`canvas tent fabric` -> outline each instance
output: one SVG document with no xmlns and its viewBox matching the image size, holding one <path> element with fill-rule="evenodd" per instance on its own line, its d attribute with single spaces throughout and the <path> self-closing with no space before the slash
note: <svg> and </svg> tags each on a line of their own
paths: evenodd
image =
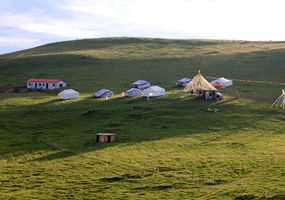
<svg viewBox="0 0 285 200">
<path fill-rule="evenodd" d="M 217 82 L 213 84 L 212 85 L 216 88 L 220 87 L 218 88 L 224 88 L 225 86 L 223 83 Z"/>
<path fill-rule="evenodd" d="M 233 85 L 233 81 L 225 78 L 223 77 L 220 78 L 215 80 L 210 83 L 213 85 L 217 83 L 221 83 L 225 85 L 225 87 L 227 87 Z"/>
<path fill-rule="evenodd" d="M 58 94 L 58 97 L 61 99 L 65 100 L 79 98 L 79 92 L 76 91 L 72 89 L 68 89 L 64 90 Z"/>
<path fill-rule="evenodd" d="M 132 88 L 143 89 L 151 86 L 150 82 L 149 82 L 145 80 L 138 80 L 136 81 L 131 84 L 130 84 L 129 88 Z"/>
<path fill-rule="evenodd" d="M 185 92 L 189 92 L 206 91 L 216 91 L 217 89 L 208 82 L 203 76 L 200 72 L 199 70 L 198 73 L 189 83 L 188 83 L 184 89 Z"/>
<path fill-rule="evenodd" d="M 152 86 L 144 90 L 143 91 L 143 96 L 148 97 L 157 97 L 165 95 L 166 91 L 165 93 L 165 89 L 158 86 Z"/>
<path fill-rule="evenodd" d="M 98 91 L 94 94 L 95 99 L 96 98 L 104 98 L 113 96 L 113 92 L 110 90 L 106 89 L 102 89 Z"/>
<path fill-rule="evenodd" d="M 133 97 L 142 96 L 142 94 L 143 94 L 141 90 L 136 88 L 132 88 L 126 91 L 125 92 L 125 96 L 129 97 Z"/>
<path fill-rule="evenodd" d="M 191 80 L 190 78 L 183 78 L 181 79 L 176 81 L 175 86 L 185 87 Z"/>
</svg>

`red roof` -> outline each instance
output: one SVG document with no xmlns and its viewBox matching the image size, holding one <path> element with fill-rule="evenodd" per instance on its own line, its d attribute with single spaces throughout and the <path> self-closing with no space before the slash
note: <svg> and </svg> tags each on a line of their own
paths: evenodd
<svg viewBox="0 0 285 200">
<path fill-rule="evenodd" d="M 29 82 L 37 82 L 52 83 L 56 83 L 60 81 L 65 81 L 61 79 L 43 79 L 37 78 L 33 78 L 26 81 Z"/>
<path fill-rule="evenodd" d="M 226 86 L 222 83 L 219 82 L 212 84 L 214 87 L 222 87 Z"/>
</svg>

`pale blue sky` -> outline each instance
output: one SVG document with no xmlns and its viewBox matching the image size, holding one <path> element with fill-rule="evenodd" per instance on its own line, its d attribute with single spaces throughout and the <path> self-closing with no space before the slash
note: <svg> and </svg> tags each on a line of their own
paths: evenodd
<svg viewBox="0 0 285 200">
<path fill-rule="evenodd" d="M 141 37 L 178 38 L 194 39 L 198 38 L 209 39 L 265 40 L 285 40 L 285 30 L 284 26 L 285 12 L 285 0 L 0 0 L 0 54 L 32 47 L 52 42 L 85 38 L 112 37 L 118 36 Z"/>
</svg>

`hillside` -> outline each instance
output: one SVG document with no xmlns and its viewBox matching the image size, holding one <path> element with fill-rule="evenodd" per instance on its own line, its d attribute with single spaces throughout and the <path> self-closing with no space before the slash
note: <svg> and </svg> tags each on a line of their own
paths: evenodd
<svg viewBox="0 0 285 200">
<path fill-rule="evenodd" d="M 225 100 L 218 102 L 198 100 L 172 86 L 174 81 L 183 77 L 193 77 L 199 69 L 205 76 L 226 77 L 240 79 L 285 82 L 283 74 L 285 59 L 285 42 L 256 42 L 234 41 L 150 39 L 144 38 L 106 38 L 79 40 L 49 44 L 31 49 L 0 56 L 0 87 L 22 86 L 28 78 L 63 78 L 69 82 L 69 87 L 81 91 L 81 97 L 75 100 L 63 101 L 58 100 L 55 92 L 0 93 L 0 199 L 198 199 L 285 199 L 285 137 L 284 133 L 285 117 L 283 110 L 270 109 L 270 105 L 280 94 L 284 86 L 265 84 L 251 84 L 234 82 L 234 86 L 225 90 Z M 143 98 L 128 99 L 120 97 L 120 92 L 136 79 L 145 79 L 156 85 L 166 88 L 167 92 L 166 96 L 148 101 Z M 95 144 L 95 134 L 99 132 L 116 132 L 117 138 L 114 144 Z M 102 88 L 112 89 L 117 95 L 107 100 L 89 98 L 92 93 Z M 242 99 L 232 98 L 238 89 Z M 207 108 L 215 109 L 219 112 L 209 112 Z"/>
</svg>

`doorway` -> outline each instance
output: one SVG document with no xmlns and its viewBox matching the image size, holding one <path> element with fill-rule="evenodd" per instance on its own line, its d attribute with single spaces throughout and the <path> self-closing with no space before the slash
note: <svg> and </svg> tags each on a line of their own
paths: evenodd
<svg viewBox="0 0 285 200">
<path fill-rule="evenodd" d="M 111 143 L 111 135 L 108 135 L 108 143 Z"/>
</svg>

